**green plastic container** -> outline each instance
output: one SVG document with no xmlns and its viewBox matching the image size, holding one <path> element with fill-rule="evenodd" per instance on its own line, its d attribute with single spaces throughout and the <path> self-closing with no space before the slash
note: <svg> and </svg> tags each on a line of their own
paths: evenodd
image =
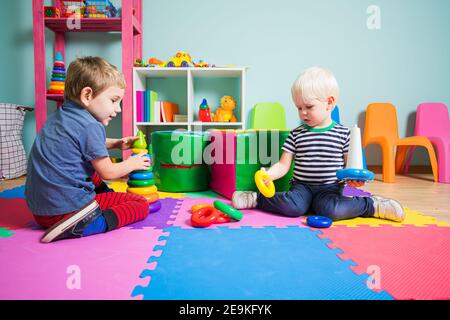
<svg viewBox="0 0 450 320">
<path fill-rule="evenodd" d="M 203 161 L 203 152 L 206 146 L 209 142 L 209 137 L 208 133 L 199 132 L 179 131 L 155 131 L 151 136 L 154 166 L 154 178 L 159 191 L 170 192 L 190 192 L 207 190 L 209 187 L 210 173 L 210 169 Z"/>
</svg>

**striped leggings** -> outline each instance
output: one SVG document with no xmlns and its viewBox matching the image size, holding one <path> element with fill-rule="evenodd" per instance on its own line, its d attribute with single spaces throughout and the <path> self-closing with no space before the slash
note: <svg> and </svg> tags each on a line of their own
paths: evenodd
<svg viewBox="0 0 450 320">
<path fill-rule="evenodd" d="M 119 228 L 132 223 L 145 219 L 148 214 L 148 202 L 144 197 L 129 193 L 112 192 L 106 185 L 98 175 L 99 174 L 95 173 L 91 178 L 96 188 L 96 195 L 95 199 L 98 203 L 108 224 L 108 231 Z M 44 228 L 48 228 L 63 219 L 74 214 L 74 212 L 65 214 L 48 216 L 38 215 L 34 215 L 35 221 Z"/>
</svg>

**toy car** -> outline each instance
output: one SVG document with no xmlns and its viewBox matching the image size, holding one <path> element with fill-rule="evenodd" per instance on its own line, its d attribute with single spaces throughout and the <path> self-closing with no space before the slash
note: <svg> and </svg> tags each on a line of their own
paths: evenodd
<svg viewBox="0 0 450 320">
<path fill-rule="evenodd" d="M 192 61 L 191 57 L 188 53 L 184 52 L 176 52 L 178 53 L 174 57 L 170 59 L 165 62 L 164 67 L 193 67 L 194 65 Z"/>
</svg>

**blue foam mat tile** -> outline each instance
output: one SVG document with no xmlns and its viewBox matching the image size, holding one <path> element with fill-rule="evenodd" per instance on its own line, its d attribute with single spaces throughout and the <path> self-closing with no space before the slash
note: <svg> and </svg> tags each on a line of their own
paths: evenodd
<svg viewBox="0 0 450 320">
<path fill-rule="evenodd" d="M 148 261 L 153 266 L 141 272 L 141 277 L 150 279 L 147 286 L 138 285 L 133 289 L 132 296 L 140 296 L 144 299 L 168 300 L 213 299 L 235 300 L 248 299 L 262 300 L 271 299 L 318 299 L 348 299 L 389 300 L 393 299 L 386 291 L 374 292 L 367 285 L 368 275 L 357 275 L 349 267 L 356 264 L 350 260 L 341 261 L 336 254 L 340 249 L 330 249 L 323 240 L 316 236 L 317 232 L 308 228 L 291 227 L 285 228 L 258 228 L 244 227 L 237 229 L 222 227 L 211 229 L 182 229 L 178 227 L 171 227 L 164 230 L 170 234 L 163 245 L 156 246 Z M 161 255 L 156 255 L 157 250 Z"/>
<path fill-rule="evenodd" d="M 0 198 L 25 198 L 25 186 L 19 186 L 21 187 L 16 187 L 12 189 L 8 190 L 6 190 L 0 193 Z"/>
</svg>

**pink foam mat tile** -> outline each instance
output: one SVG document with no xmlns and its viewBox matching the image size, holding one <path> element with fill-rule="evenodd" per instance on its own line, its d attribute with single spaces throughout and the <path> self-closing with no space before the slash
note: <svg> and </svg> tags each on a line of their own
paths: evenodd
<svg viewBox="0 0 450 320">
<path fill-rule="evenodd" d="M 330 241 L 327 245 L 331 248 L 338 248 L 344 252 L 337 255 L 344 260 L 352 259 L 357 265 L 350 267 L 358 274 L 366 273 L 371 276 L 378 289 L 388 291 L 394 298 L 403 300 L 420 299 L 427 300 L 450 299 L 450 227 L 430 226 L 423 227 L 407 226 L 399 228 L 388 225 L 384 225 L 379 227 L 361 226 L 357 228 L 351 228 L 344 226 L 337 226 L 327 229 L 322 229 L 319 237 Z"/>
<path fill-rule="evenodd" d="M 17 230 L 14 236 L 7 238 L 0 238 L 0 254 L 1 258 L 0 269 L 0 299 L 6 300 L 15 299 L 115 299 L 132 299 L 131 294 L 134 287 L 142 281 L 139 277 L 142 270 L 147 266 L 148 254 L 158 242 L 159 237 L 163 234 L 161 230 L 154 228 L 147 228 L 136 230 L 127 227 L 105 233 L 83 238 L 57 241 L 49 244 L 43 244 L 38 241 L 43 233 L 42 229 L 33 229 L 29 228 Z"/>
<path fill-rule="evenodd" d="M 243 214 L 243 219 L 239 221 L 233 221 L 221 224 L 214 224 L 208 227 L 209 228 L 225 227 L 232 228 L 239 228 L 245 226 L 256 228 L 270 227 L 285 228 L 290 226 L 307 227 L 305 223 L 306 217 L 299 217 L 295 218 L 282 216 L 254 209 L 250 210 L 240 210 Z M 175 226 L 183 228 L 193 228 L 191 224 L 191 206 L 198 204 L 213 204 L 214 200 L 219 200 L 231 206 L 231 201 L 223 198 L 184 198 L 184 200 L 175 219 L 171 223 Z"/>
</svg>

